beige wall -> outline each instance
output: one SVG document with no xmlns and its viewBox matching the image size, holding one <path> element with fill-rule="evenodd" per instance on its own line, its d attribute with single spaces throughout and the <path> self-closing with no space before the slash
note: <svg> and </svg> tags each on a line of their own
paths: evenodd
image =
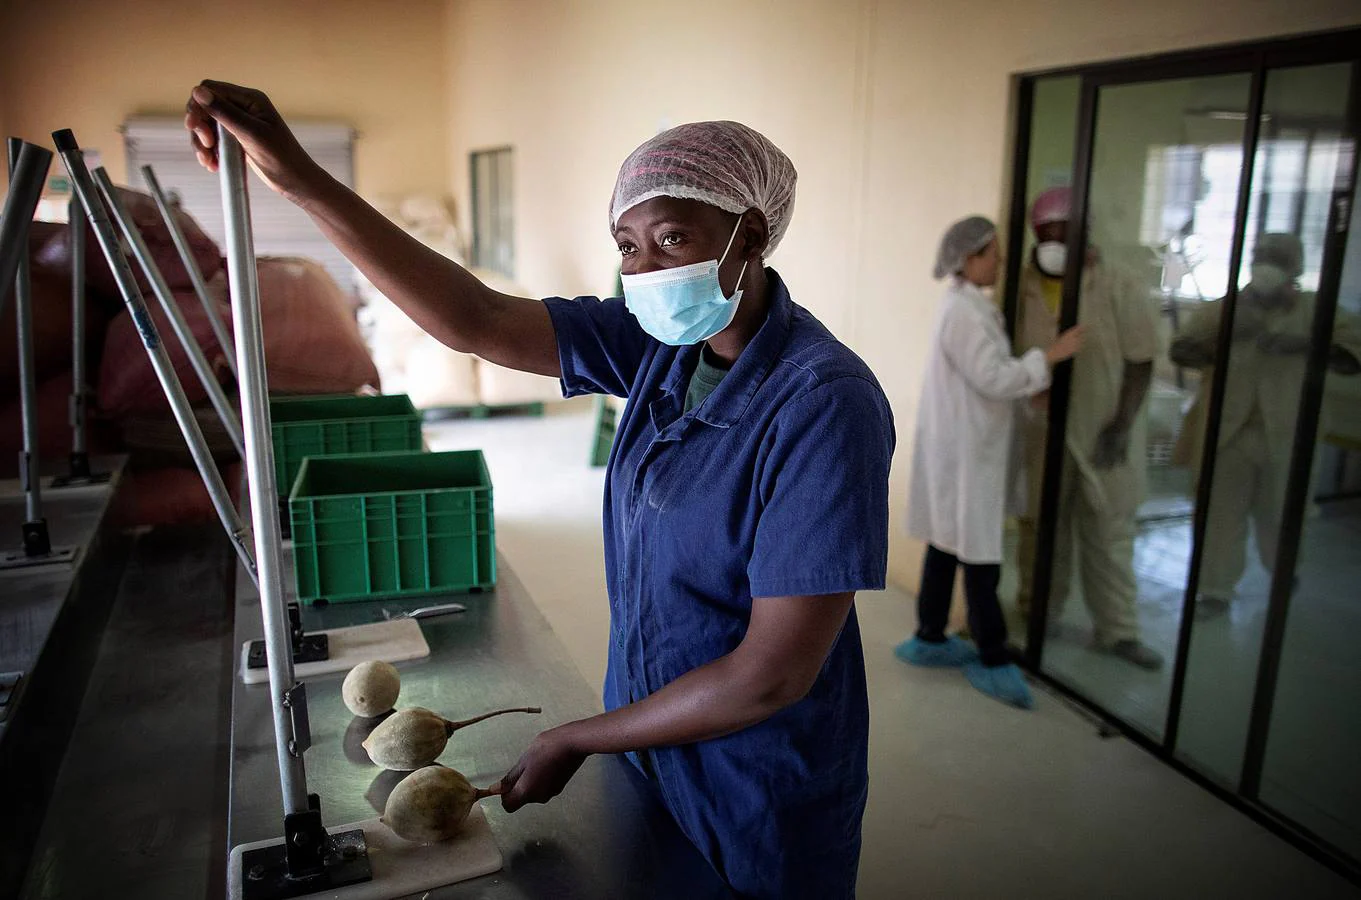
<svg viewBox="0 0 1361 900">
<path fill-rule="evenodd" d="M 793 158 L 801 174 L 794 226 L 773 263 L 786 276 L 796 296 L 873 365 L 893 401 L 900 438 L 893 480 L 893 576 L 911 586 L 921 551 L 900 530 L 920 377 L 938 287 L 927 277 L 938 233 L 950 220 L 972 212 L 998 215 L 1004 207 L 1011 74 L 1021 71 L 1361 23 L 1356 0 L 1229 0 L 1216 4 L 1074 0 L 961 0 L 948 4 L 878 0 L 694 0 L 682 7 L 601 0 L 245 0 L 229 4 L 164 0 L 10 3 L 0 41 L 0 125 L 44 144 L 51 129 L 71 126 L 83 144 L 100 149 L 115 179 L 124 173 L 119 123 L 133 114 L 176 113 L 192 83 L 205 76 L 260 85 L 290 117 L 345 120 L 360 129 L 356 177 L 364 194 L 452 190 L 466 218 L 469 150 L 510 144 L 514 147 L 517 279 L 538 294 L 610 291 L 618 258 L 606 230 L 607 203 L 617 165 L 634 146 L 669 124 L 704 118 L 737 118 L 765 132 Z"/>
<path fill-rule="evenodd" d="M 0 111 L 8 131 L 50 147 L 52 130 L 70 127 L 84 146 L 98 149 L 114 180 L 124 179 L 124 157 L 119 125 L 130 115 L 181 114 L 190 88 L 204 77 L 259 86 L 291 117 L 347 122 L 357 128 L 356 175 L 359 189 L 367 194 L 447 190 L 447 77 L 444 0 L 235 0 L 210 4 L 203 0 L 26 0 L 6 4 L 0 40 L 0 79 L 5 106 Z"/>
<path fill-rule="evenodd" d="M 936 239 L 949 220 L 972 212 L 998 215 L 1004 208 L 1011 74 L 1081 62 L 1361 24 L 1361 6 L 1351 0 L 1230 0 L 1212 5 L 1160 0 L 1132 3 L 1079 0 L 962 0 L 950 4 L 877 0 L 756 0 L 741 4 L 695 0 L 682 8 L 608 0 L 450 0 L 450 181 L 457 196 L 467 197 L 467 151 L 485 146 L 514 145 L 518 279 L 538 294 L 609 291 L 617 258 L 606 230 L 606 207 L 617 165 L 634 146 L 668 124 L 703 118 L 738 118 L 768 135 L 790 155 L 801 172 L 797 208 L 788 238 L 772 262 L 788 280 L 797 300 L 815 312 L 874 367 L 894 404 L 900 438 L 893 480 L 893 578 L 911 587 L 921 552 L 902 532 L 908 459 L 930 319 L 940 290 L 928 277 Z"/>
</svg>

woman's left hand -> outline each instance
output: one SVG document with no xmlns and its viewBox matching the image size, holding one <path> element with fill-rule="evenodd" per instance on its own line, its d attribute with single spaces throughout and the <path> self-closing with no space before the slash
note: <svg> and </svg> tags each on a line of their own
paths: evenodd
<svg viewBox="0 0 1361 900">
<path fill-rule="evenodd" d="M 545 803 L 559 794 L 584 762 L 588 754 L 576 750 L 570 742 L 565 728 L 557 728 L 539 734 L 514 767 L 501 780 L 501 799 L 506 812 L 514 812 L 527 803 Z"/>
</svg>

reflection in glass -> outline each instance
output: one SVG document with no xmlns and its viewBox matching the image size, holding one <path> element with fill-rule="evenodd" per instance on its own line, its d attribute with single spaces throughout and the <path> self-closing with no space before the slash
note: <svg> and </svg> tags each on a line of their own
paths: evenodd
<svg viewBox="0 0 1361 900">
<path fill-rule="evenodd" d="M 1165 349 L 1186 303 L 1199 303 L 1227 281 L 1214 261 L 1228 258 L 1241 163 L 1223 148 L 1241 145 L 1250 78 L 1244 74 L 1107 87 L 1100 90 L 1089 195 L 1089 252 L 1083 264 L 1078 321 L 1087 327 L 1087 344 L 1074 365 L 1067 417 L 1044 668 L 1104 707 L 1151 734 L 1160 736 L 1165 724 L 1171 671 L 1189 567 L 1193 489 L 1189 471 L 1174 460 L 1183 409 L 1199 388 L 1199 373 L 1180 369 L 1168 360 Z M 1034 253 L 1028 257 L 1020 293 L 1017 340 L 1021 348 L 1044 344 L 1056 329 L 1061 280 Z M 1026 441 L 1027 472 L 1032 475 L 1032 499 L 1038 500 L 1036 472 L 1043 467 L 1043 441 Z M 1067 244 L 1077 230 L 1039 225 L 1037 238 Z M 1027 435 L 1043 434 L 1043 415 Z"/>
<path fill-rule="evenodd" d="M 1331 341 L 1313 469 L 1311 506 L 1303 527 L 1285 631 L 1259 798 L 1357 859 L 1361 859 L 1361 672 L 1356 640 L 1361 631 L 1361 407 L 1361 231 L 1361 214 L 1354 205 Z M 1338 100 L 1342 99 L 1347 75 L 1338 73 Z"/>
<path fill-rule="evenodd" d="M 1338 141 L 1350 83 L 1349 64 L 1272 71 L 1268 73 L 1237 304 L 1234 317 L 1205 532 L 1177 753 L 1227 785 L 1237 786 L 1245 754 L 1274 566 L 1278 550 L 1300 404 L 1317 305 L 1314 292 L 1322 265 L 1323 238 L 1337 171 Z M 1195 304 L 1182 319 L 1170 349 L 1172 362 L 1201 376 L 1200 387 L 1184 421 L 1186 459 L 1198 481 L 1210 395 L 1209 387 L 1222 314 L 1222 300 Z M 1339 318 L 1338 340 L 1348 340 L 1344 318 Z"/>
</svg>

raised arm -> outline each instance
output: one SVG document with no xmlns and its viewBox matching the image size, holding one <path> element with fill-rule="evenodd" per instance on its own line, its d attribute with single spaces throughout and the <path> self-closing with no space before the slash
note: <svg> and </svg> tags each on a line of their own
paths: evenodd
<svg viewBox="0 0 1361 900">
<path fill-rule="evenodd" d="M 250 165 L 268 186 L 307 212 L 322 232 L 384 295 L 394 302 L 424 330 L 449 347 L 507 367 L 554 377 L 562 375 L 554 330 L 544 303 L 494 292 L 465 269 L 411 237 L 349 189 L 335 180 L 307 155 L 267 96 L 260 91 L 216 81 L 205 81 L 194 88 L 186 107 L 186 125 L 199 161 L 212 172 L 217 170 L 217 123 L 221 123 L 242 145 Z"/>
</svg>

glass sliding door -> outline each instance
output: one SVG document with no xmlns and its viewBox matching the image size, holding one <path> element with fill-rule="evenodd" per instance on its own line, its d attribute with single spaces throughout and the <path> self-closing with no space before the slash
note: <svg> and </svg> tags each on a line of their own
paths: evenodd
<svg viewBox="0 0 1361 900">
<path fill-rule="evenodd" d="M 1228 787 L 1240 780 L 1251 718 L 1292 458 L 1314 321 L 1328 216 L 1337 181 L 1351 78 L 1350 63 L 1267 71 L 1245 239 L 1223 393 L 1180 721 L 1178 754 Z M 1206 385 L 1221 325 L 1222 302 L 1207 302 L 1186 317 L 1172 344 L 1172 359 L 1201 372 Z M 1202 389 L 1186 419 L 1195 465 L 1202 459 L 1209 394 Z M 1304 615 L 1302 628 L 1337 627 Z M 1315 561 L 1335 571 L 1343 562 L 1335 556 Z"/>
<path fill-rule="evenodd" d="M 1261 802 L 1361 860 L 1361 659 L 1353 636 L 1361 632 L 1361 441 L 1361 217 L 1354 203 L 1331 324 L 1321 321 L 1309 346 L 1326 364 L 1313 447 L 1296 449 L 1307 455 L 1295 464 L 1296 475 L 1309 487 L 1289 589 L 1276 680 L 1269 693 L 1271 713 L 1260 774 L 1255 777 Z M 1354 76 L 1347 65 L 1279 73 L 1279 81 L 1309 83 L 1309 93 L 1295 93 L 1296 112 L 1310 111 L 1308 164 L 1298 180 L 1310 195 L 1299 207 L 1314 211 L 1312 222 L 1299 222 L 1306 264 L 1300 280 L 1301 298 L 1306 304 L 1326 272 L 1315 272 L 1328 230 L 1329 192 L 1339 193 L 1353 147 L 1340 120 Z M 1326 107 L 1331 99 L 1335 121 L 1330 125 Z"/>
<path fill-rule="evenodd" d="M 1023 515 L 1009 523 L 1006 599 L 1025 661 L 1036 674 L 1115 721 L 1130 737 L 1361 884 L 1361 538 L 1361 212 L 1356 209 L 1357 142 L 1361 127 L 1361 30 L 1075 69 L 1022 78 L 1005 308 L 1018 351 L 1046 344 L 1065 326 L 1085 325 L 1087 344 L 1020 428 L 1017 455 Z M 1053 188 L 1069 188 L 1067 198 L 1044 200 L 1047 214 L 1031 219 L 1032 204 Z"/>
<path fill-rule="evenodd" d="M 1101 87 L 1097 92 L 1087 204 L 1087 238 L 1078 287 L 1076 321 L 1087 328 L 1087 344 L 1074 362 L 1067 398 L 1064 442 L 1052 552 L 1044 660 L 1048 672 L 1152 737 L 1163 733 L 1192 550 L 1194 478 L 1178 452 L 1184 415 L 1202 388 L 1202 373 L 1177 365 L 1166 352 L 1180 323 L 1197 308 L 1221 297 L 1227 282 L 1251 75 L 1242 73 Z M 1048 302 L 1061 278 L 1031 260 L 1022 278 L 1017 334 L 1022 347 L 1044 345 L 1056 334 L 1059 316 Z M 1074 222 L 1062 239 L 1073 249 L 1077 230 Z M 1032 471 L 1043 460 L 1031 454 Z"/>
</svg>

